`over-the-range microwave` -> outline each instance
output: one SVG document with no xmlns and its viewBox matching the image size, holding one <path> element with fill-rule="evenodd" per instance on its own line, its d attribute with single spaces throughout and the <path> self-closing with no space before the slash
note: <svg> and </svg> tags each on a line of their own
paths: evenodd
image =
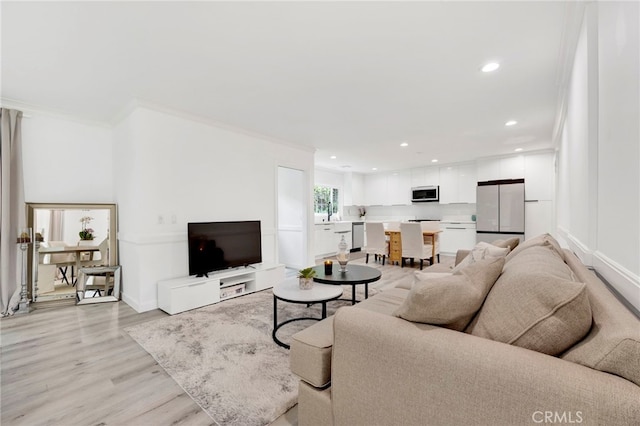
<svg viewBox="0 0 640 426">
<path fill-rule="evenodd" d="M 422 186 L 420 187 L 412 187 L 412 202 L 439 202 L 439 186 Z"/>
</svg>

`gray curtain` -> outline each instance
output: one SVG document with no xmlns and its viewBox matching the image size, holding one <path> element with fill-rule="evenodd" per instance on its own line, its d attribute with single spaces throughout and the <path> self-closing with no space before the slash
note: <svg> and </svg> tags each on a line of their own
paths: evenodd
<svg viewBox="0 0 640 426">
<path fill-rule="evenodd" d="M 13 313 L 19 301 L 19 295 L 21 275 L 18 248 L 16 242 L 18 227 L 26 227 L 26 215 L 24 195 L 21 131 L 22 111 L 1 108 L 0 116 L 0 213 L 0 313 L 4 315 Z"/>
</svg>

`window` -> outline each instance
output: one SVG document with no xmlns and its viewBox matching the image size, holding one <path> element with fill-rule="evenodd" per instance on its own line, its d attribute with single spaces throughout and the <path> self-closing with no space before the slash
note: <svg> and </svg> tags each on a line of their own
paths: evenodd
<svg viewBox="0 0 640 426">
<path fill-rule="evenodd" d="M 332 214 L 339 212 L 339 189 L 326 186 L 314 186 L 314 213 L 328 213 L 328 209 L 330 208 Z"/>
</svg>

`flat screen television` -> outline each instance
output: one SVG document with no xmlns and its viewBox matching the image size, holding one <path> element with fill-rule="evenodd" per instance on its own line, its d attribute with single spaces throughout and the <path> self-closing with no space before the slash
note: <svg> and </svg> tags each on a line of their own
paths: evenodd
<svg viewBox="0 0 640 426">
<path fill-rule="evenodd" d="M 253 264 L 262 262 L 261 239 L 261 224 L 260 220 L 250 221 L 206 222 L 188 223 L 189 271 L 189 275 L 206 276 L 209 272 Z"/>
</svg>

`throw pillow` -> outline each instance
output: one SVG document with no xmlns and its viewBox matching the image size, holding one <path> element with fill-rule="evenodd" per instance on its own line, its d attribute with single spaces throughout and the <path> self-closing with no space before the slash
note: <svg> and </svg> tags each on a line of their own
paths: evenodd
<svg viewBox="0 0 640 426">
<path fill-rule="evenodd" d="M 433 279 L 451 276 L 453 274 L 450 272 L 426 272 L 416 271 L 413 277 L 411 276 L 401 279 L 395 287 L 409 290 L 413 287 L 414 283 Z"/>
<path fill-rule="evenodd" d="M 520 240 L 518 237 L 514 237 L 506 240 L 501 239 L 493 241 L 494 242 L 490 243 L 498 247 L 505 248 L 509 248 L 509 250 L 513 250 L 517 247 L 520 242 Z"/>
<path fill-rule="evenodd" d="M 477 262 L 486 258 L 504 257 L 508 254 L 509 250 L 508 248 L 500 248 L 485 242 L 479 242 L 471 251 L 452 271 L 455 275 L 463 269 Z"/>
<path fill-rule="evenodd" d="M 557 355 L 563 352 L 584 337 L 591 327 L 592 321 L 591 309 L 585 284 L 572 281 L 570 276 L 562 276 L 564 263 L 546 248 L 539 247 L 526 254 L 533 258 L 547 257 L 548 268 L 536 267 L 522 261 L 518 265 L 509 263 L 504 267 L 504 271 L 488 295 L 482 308 L 465 331 L 474 335 L 526 348 L 551 355 Z M 558 261 L 557 269 L 551 264 Z"/>
<path fill-rule="evenodd" d="M 413 322 L 433 324 L 460 331 L 464 330 L 483 303 L 487 294 L 500 274 L 504 263 L 504 258 L 490 258 L 476 262 L 456 275 L 419 281 L 414 284 L 403 304 L 394 311 L 393 315 Z"/>
<path fill-rule="evenodd" d="M 556 239 L 552 236 L 550 234 L 546 233 L 530 239 L 523 242 L 519 244 L 517 248 L 513 249 L 507 256 L 506 261 L 508 262 L 519 253 L 531 247 L 543 245 L 550 246 L 559 255 L 562 260 L 564 260 L 564 253 L 560 245 Z"/>
</svg>

